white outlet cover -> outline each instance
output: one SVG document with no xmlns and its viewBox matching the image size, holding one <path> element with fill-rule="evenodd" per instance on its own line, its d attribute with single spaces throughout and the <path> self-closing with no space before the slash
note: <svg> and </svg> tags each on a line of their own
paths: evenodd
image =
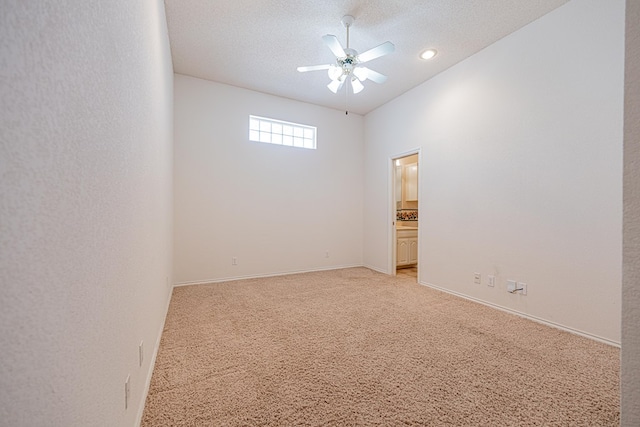
<svg viewBox="0 0 640 427">
<path fill-rule="evenodd" d="M 527 295 L 527 284 L 522 282 L 518 282 L 517 285 L 517 289 L 522 289 L 518 292 L 523 295 Z"/>
<path fill-rule="evenodd" d="M 494 287 L 495 285 L 495 276 L 490 276 L 492 275 L 488 276 L 488 281 L 487 285 L 491 287 Z"/>
</svg>

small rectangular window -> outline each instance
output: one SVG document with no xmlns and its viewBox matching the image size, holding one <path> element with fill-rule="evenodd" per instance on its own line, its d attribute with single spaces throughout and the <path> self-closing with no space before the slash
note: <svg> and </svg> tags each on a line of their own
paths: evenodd
<svg viewBox="0 0 640 427">
<path fill-rule="evenodd" d="M 317 129 L 316 127 L 293 123 L 251 115 L 249 119 L 249 138 L 251 141 L 267 143 L 311 149 L 316 149 L 316 135 Z"/>
</svg>

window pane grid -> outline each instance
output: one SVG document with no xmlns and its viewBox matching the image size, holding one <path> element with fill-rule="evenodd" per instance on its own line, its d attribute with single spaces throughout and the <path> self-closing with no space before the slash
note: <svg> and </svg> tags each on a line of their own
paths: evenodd
<svg viewBox="0 0 640 427">
<path fill-rule="evenodd" d="M 315 127 L 281 121 L 272 119 L 254 116 L 250 116 L 249 125 L 249 138 L 251 141 L 311 149 L 316 149 L 316 129 Z"/>
</svg>

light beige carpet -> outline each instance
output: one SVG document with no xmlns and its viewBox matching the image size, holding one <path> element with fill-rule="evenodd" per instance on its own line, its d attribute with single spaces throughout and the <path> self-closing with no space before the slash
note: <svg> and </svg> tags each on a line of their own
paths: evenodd
<svg viewBox="0 0 640 427">
<path fill-rule="evenodd" d="M 619 350 L 615 348 L 421 286 L 409 279 L 394 278 L 363 268 L 349 269 L 176 288 L 173 294 L 145 408 L 142 426 L 415 426 L 422 425 L 435 426 L 611 426 L 619 424 Z"/>
</svg>

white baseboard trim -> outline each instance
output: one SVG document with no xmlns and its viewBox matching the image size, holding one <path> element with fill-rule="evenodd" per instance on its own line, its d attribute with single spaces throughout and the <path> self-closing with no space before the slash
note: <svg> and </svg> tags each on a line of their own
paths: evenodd
<svg viewBox="0 0 640 427">
<path fill-rule="evenodd" d="M 168 291 L 163 320 L 158 331 L 153 353 L 151 358 L 144 387 L 142 402 L 139 406 L 135 426 L 138 427 L 141 425 L 142 419 L 144 412 L 146 401 L 149 391 L 156 360 L 158 354 L 162 336 L 168 313 L 173 291 L 173 286 Z"/>
<path fill-rule="evenodd" d="M 386 270 L 375 267 L 368 265 L 367 266 L 366 264 L 362 266 L 364 267 L 382 274 L 389 275 L 391 274 L 387 271 Z"/>
<path fill-rule="evenodd" d="M 552 327 L 581 336 L 619 348 L 621 347 L 621 343 L 563 325 L 541 318 L 506 307 L 479 299 L 425 282 L 417 282 L 421 285 L 443 292 L 465 299 L 496 309 L 512 314 Z"/>
<path fill-rule="evenodd" d="M 300 270 L 296 270 L 263 274 L 239 276 L 228 277 L 194 281 L 180 282 L 173 285 L 175 287 L 209 284 L 217 283 L 250 279 L 273 277 L 305 273 L 323 271 L 335 270 L 358 267 L 363 267 L 363 264 L 355 264 L 351 265 L 343 265 Z"/>
</svg>

